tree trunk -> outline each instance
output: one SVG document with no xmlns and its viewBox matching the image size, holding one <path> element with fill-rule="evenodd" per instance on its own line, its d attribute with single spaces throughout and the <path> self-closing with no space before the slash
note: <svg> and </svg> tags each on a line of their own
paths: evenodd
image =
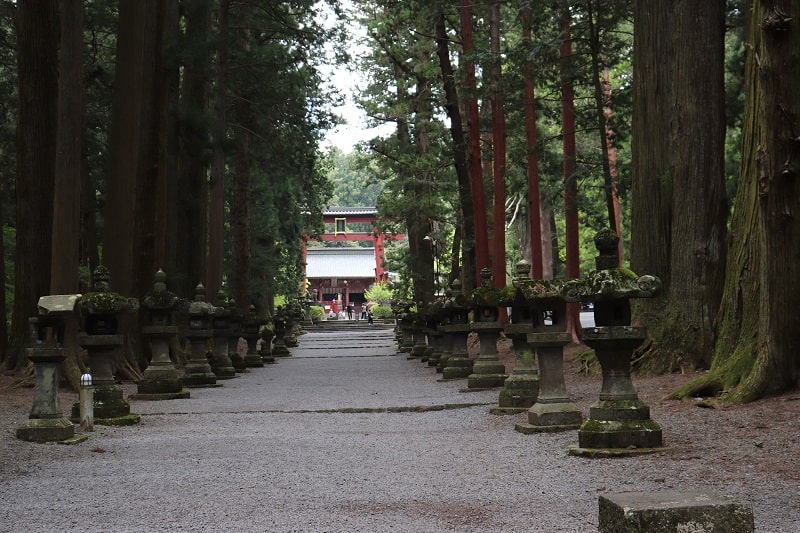
<svg viewBox="0 0 800 533">
<path fill-rule="evenodd" d="M 235 299 L 240 310 L 247 311 L 251 303 L 250 285 L 249 281 L 250 277 L 251 252 L 250 245 L 251 241 L 250 212 L 251 196 L 250 135 L 248 131 L 241 130 L 237 144 L 239 151 L 234 159 L 232 214 L 233 251 L 233 280 Z M 249 105 L 247 101 L 241 101 L 239 105 L 243 107 L 241 116 L 247 116 L 246 112 Z"/>
<path fill-rule="evenodd" d="M 576 152 L 576 123 L 574 101 L 574 91 L 571 26 L 569 7 L 564 7 L 560 15 L 560 23 L 562 43 L 559 50 L 561 82 L 561 102 L 563 149 L 563 172 L 565 219 L 566 278 L 578 278 L 580 274 L 579 243 L 579 221 L 577 204 L 577 184 L 576 173 L 577 169 Z M 573 342 L 578 342 L 578 332 L 580 328 L 580 304 L 567 304 L 566 323 L 567 331 L 572 332 Z"/>
<path fill-rule="evenodd" d="M 672 220 L 672 185 L 670 173 L 671 150 L 669 141 L 671 133 L 670 127 L 673 77 L 671 60 L 673 53 L 672 29 L 675 13 L 674 0 L 637 0 L 634 7 L 634 48 L 632 130 L 631 234 L 630 263 L 634 272 L 659 276 L 666 292 L 670 284 L 670 240 Z M 661 338 L 661 323 L 666 302 L 666 296 L 661 296 L 645 301 L 634 300 L 632 307 L 636 322 L 647 327 L 649 335 L 655 339 Z"/>
<path fill-rule="evenodd" d="M 468 155 L 469 150 L 465 139 L 459 101 L 455 83 L 455 77 L 449 54 L 449 38 L 446 32 L 444 13 L 439 9 L 436 19 L 435 27 L 436 35 L 437 53 L 442 74 L 445 97 L 445 108 L 450 119 L 450 130 L 454 148 L 454 163 L 459 189 L 459 204 L 461 212 L 460 233 L 464 259 L 463 273 L 474 273 L 476 261 L 475 254 L 476 225 L 474 213 L 473 197 L 470 179 Z M 462 285 L 466 281 L 462 278 Z"/>
<path fill-rule="evenodd" d="M 180 212 L 177 246 L 177 282 L 176 292 L 187 296 L 193 293 L 194 287 L 205 280 L 205 276 L 208 197 L 208 163 L 206 155 L 209 146 L 207 113 L 209 80 L 209 61 L 207 46 L 211 15 L 210 2 L 190 2 L 184 4 L 183 12 L 185 17 L 186 39 L 195 49 L 183 66 L 183 78 L 181 90 L 180 155 L 179 187 L 181 196 L 179 204 L 175 207 Z"/>
<path fill-rule="evenodd" d="M 205 284 L 210 301 L 220 304 L 217 300 L 217 295 L 222 286 L 224 250 L 225 202 L 225 168 L 226 156 L 224 146 L 227 125 L 225 101 L 227 86 L 228 50 L 228 18 L 229 0 L 221 0 L 218 9 L 218 29 L 220 45 L 217 51 L 216 68 L 216 79 L 214 88 L 215 130 L 209 196 L 208 261 Z"/>
<path fill-rule="evenodd" d="M 11 332 L 12 345 L 6 356 L 6 367 L 20 369 L 25 363 L 23 347 L 29 338 L 29 317 L 37 315 L 38 298 L 49 293 L 51 261 L 51 242 L 54 190 L 58 83 L 57 58 L 59 28 L 56 4 L 48 0 L 31 0 L 17 4 L 16 12 L 18 95 L 17 135 L 16 230 L 15 282 Z"/>
<path fill-rule="evenodd" d="M 505 212 L 506 190 L 505 180 L 506 172 L 506 138 L 505 117 L 503 109 L 503 93 L 501 76 L 502 72 L 500 50 L 500 0 L 491 0 L 489 18 L 490 26 L 492 63 L 491 71 L 492 93 L 492 102 L 491 106 L 492 114 L 493 177 L 494 187 L 492 264 L 493 286 L 499 288 L 505 287 L 506 281 L 505 232 Z M 500 315 L 505 315 L 503 307 Z"/>
<path fill-rule="evenodd" d="M 139 159 L 140 124 L 143 89 L 141 84 L 144 65 L 143 49 L 147 3 L 134 0 L 120 1 L 119 15 L 112 117 L 108 138 L 109 152 L 109 167 L 104 217 L 103 262 L 110 272 L 114 290 L 125 295 L 132 295 L 133 283 L 134 243 L 139 244 L 135 231 L 136 205 L 136 183 Z"/>
<path fill-rule="evenodd" d="M 672 219 L 670 241 L 670 284 L 667 290 L 667 304 L 665 314 L 662 318 L 663 330 L 639 366 L 649 371 L 662 372 L 709 367 L 714 344 L 714 320 L 720 304 L 726 251 L 726 225 L 727 211 L 724 183 L 724 30 L 725 2 L 721 0 L 694 1 L 682 0 L 675 5 L 676 13 L 682 13 L 675 20 L 673 58 L 674 63 L 671 126 L 671 151 Z M 677 44 L 692 42 L 691 48 Z"/>
<path fill-rule="evenodd" d="M 534 63 L 530 60 L 526 60 L 524 67 L 525 118 L 526 130 L 527 160 L 527 181 L 528 185 L 527 198 L 528 222 L 528 240 L 530 244 L 531 256 L 531 279 L 543 279 L 543 261 L 541 209 L 539 173 L 537 149 L 537 133 L 534 82 Z M 531 37 L 530 8 L 525 8 L 522 13 L 523 35 L 523 41 L 529 57 L 533 50 L 533 46 Z"/>
<path fill-rule="evenodd" d="M 52 248 L 50 290 L 51 294 L 78 294 L 78 268 L 79 264 L 81 181 L 82 161 L 81 157 L 83 73 L 83 4 L 81 0 L 62 0 L 60 7 L 60 20 L 61 42 L 59 57 L 59 76 L 57 142 L 55 165 L 54 196 L 58 200 L 53 207 Z"/>
<path fill-rule="evenodd" d="M 465 65 L 464 89 L 467 95 L 469 142 L 468 146 L 469 166 L 474 224 L 474 249 L 470 250 L 464 245 L 464 266 L 461 281 L 464 288 L 469 290 L 475 287 L 480 277 L 481 269 L 489 266 L 489 251 L 487 227 L 486 198 L 484 190 L 480 138 L 480 116 L 477 95 L 475 64 L 471 57 L 473 45 L 473 33 L 470 0 L 464 0 L 461 5 L 461 16 Z M 466 265 L 474 265 L 474 271 L 469 271 Z M 466 263 L 471 254 L 473 263 Z M 464 232 L 470 231 L 467 227 L 463 227 Z"/>
<path fill-rule="evenodd" d="M 800 275 L 796 259 L 800 253 L 800 214 L 797 209 L 800 192 L 797 183 L 800 172 L 800 147 L 797 142 L 800 112 L 800 62 L 796 51 L 800 48 L 800 2 L 793 0 L 762 1 L 754 0 L 748 13 L 748 39 L 745 80 L 746 90 L 745 116 L 742 135 L 742 163 L 732 223 L 732 244 L 727 263 L 725 285 L 719 321 L 718 336 L 710 372 L 679 390 L 677 396 L 725 392 L 723 399 L 732 402 L 747 402 L 797 387 L 800 383 L 800 330 L 797 326 L 795 307 L 800 297 Z"/>
</svg>

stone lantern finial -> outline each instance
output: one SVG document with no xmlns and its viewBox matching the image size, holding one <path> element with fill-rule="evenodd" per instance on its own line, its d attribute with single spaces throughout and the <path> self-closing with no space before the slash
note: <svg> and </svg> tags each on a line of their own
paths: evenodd
<svg viewBox="0 0 800 533">
<path fill-rule="evenodd" d="M 604 228 L 597 233 L 594 238 L 595 245 L 599 253 L 595 261 L 597 270 L 606 270 L 620 267 L 619 266 L 618 248 L 619 238 L 615 232 L 609 228 Z"/>
<path fill-rule="evenodd" d="M 490 269 L 485 267 L 481 270 L 480 274 L 482 279 L 481 284 L 482 287 L 491 288 L 492 286 L 492 274 Z"/>
<path fill-rule="evenodd" d="M 92 273 L 92 287 L 95 292 L 108 292 L 110 287 L 110 272 L 108 268 L 103 265 L 99 265 Z"/>
</svg>

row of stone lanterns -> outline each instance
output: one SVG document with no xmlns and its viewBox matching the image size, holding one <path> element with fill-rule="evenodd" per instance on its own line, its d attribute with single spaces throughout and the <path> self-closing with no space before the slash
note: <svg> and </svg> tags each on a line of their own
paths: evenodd
<svg viewBox="0 0 800 533">
<path fill-rule="evenodd" d="M 611 230 L 603 230 L 594 238 L 598 253 L 595 271 L 585 278 L 559 281 L 534 280 L 529 277 L 530 265 L 522 260 L 517 266 L 517 274 L 511 286 L 501 289 L 492 288 L 490 271 L 483 269 L 481 286 L 468 296 L 461 293 L 461 284 L 455 281 L 443 300 L 427 306 L 418 305 L 415 313 L 409 305 L 402 306 L 397 316 L 399 350 L 415 355 L 424 353 L 426 339 L 443 380 L 467 379 L 466 392 L 501 387 L 498 404 L 490 409 L 493 414 L 527 413 L 527 422 L 515 424 L 515 429 L 524 434 L 578 429 L 579 445 L 568 449 L 574 455 L 631 454 L 653 451 L 662 448 L 661 427 L 650 418 L 649 408 L 639 399 L 630 377 L 630 356 L 645 338 L 645 328 L 630 326 L 630 298 L 652 298 L 660 289 L 660 281 L 652 276 L 637 276 L 628 270 L 618 268 L 617 246 L 618 238 Z M 603 379 L 599 400 L 590 407 L 588 420 L 584 421 L 581 412 L 569 397 L 563 374 L 563 351 L 573 338 L 565 329 L 568 302 L 590 302 L 594 304 L 595 326 L 581 330 L 581 341 L 594 350 L 602 369 Z M 504 366 L 497 356 L 496 344 L 501 332 L 511 339 L 516 359 L 514 370 L 507 377 Z M 481 343 L 478 357 L 473 361 L 466 352 L 469 333 L 475 333 Z M 511 324 L 497 321 L 500 306 L 511 308 Z"/>
<path fill-rule="evenodd" d="M 267 321 L 258 318 L 252 305 L 246 317 L 240 316 L 232 299 L 226 305 L 216 306 L 206 301 L 204 286 L 197 285 L 193 299 L 187 303 L 166 289 L 166 274 L 160 270 L 156 274 L 153 290 L 142 298 L 142 334 L 150 345 L 151 359 L 133 397 L 140 400 L 164 400 L 189 398 L 190 394 L 185 388 L 222 386 L 216 381 L 234 378 L 248 367 L 259 367 L 275 361 L 270 344 L 272 337 L 276 336 L 277 356 L 291 356 L 282 339 L 288 327 L 293 327 L 293 317 L 286 318 L 279 311 L 270 329 Z M 33 406 L 28 420 L 17 428 L 17 438 L 38 442 L 81 440 L 86 436 L 75 436 L 73 423 L 62 415 L 58 400 L 59 366 L 66 358 L 62 348 L 67 320 L 77 315 L 82 318 L 84 333 L 79 336 L 78 343 L 87 350 L 92 375 L 86 374 L 81 377 L 81 400 L 72 407 L 72 420 L 90 429 L 95 422 L 106 425 L 127 425 L 139 423 L 139 416 L 130 412 L 130 406 L 113 377 L 114 354 L 125 342 L 118 325 L 123 315 L 137 312 L 141 306 L 138 300 L 122 296 L 109 290 L 110 278 L 108 270 L 101 265 L 92 274 L 92 291 L 86 294 L 45 296 L 38 301 L 39 315 L 30 319 L 31 345 L 26 354 L 33 363 L 36 381 Z M 170 357 L 170 343 L 177 340 L 178 328 L 172 319 L 177 312 L 187 316 L 185 336 L 191 348 L 189 358 L 181 372 L 177 369 Z M 247 340 L 247 354 L 243 357 L 238 354 L 239 338 Z M 264 341 L 260 352 L 257 345 L 260 339 Z M 224 301 L 224 294 L 219 293 L 219 302 Z"/>
</svg>

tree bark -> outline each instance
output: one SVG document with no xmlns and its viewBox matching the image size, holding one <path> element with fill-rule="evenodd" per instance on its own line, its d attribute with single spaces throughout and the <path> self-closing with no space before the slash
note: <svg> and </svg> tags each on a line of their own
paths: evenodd
<svg viewBox="0 0 800 533">
<path fill-rule="evenodd" d="M 726 227 L 727 209 L 724 184 L 724 30 L 725 2 L 721 0 L 699 2 L 681 0 L 675 5 L 676 13 L 682 13 L 675 20 L 672 56 L 674 61 L 671 122 L 671 158 L 670 169 L 672 217 L 669 240 L 671 250 L 669 267 L 671 283 L 667 289 L 667 303 L 665 314 L 661 317 L 663 329 L 644 358 L 638 364 L 640 368 L 656 372 L 665 372 L 709 367 L 714 344 L 714 319 L 720 304 L 726 251 Z M 677 45 L 692 41 L 692 47 Z"/>
<path fill-rule="evenodd" d="M 210 301 L 220 304 L 217 300 L 217 295 L 222 286 L 224 250 L 225 202 L 225 170 L 226 156 L 224 146 L 227 125 L 226 108 L 227 75 L 228 63 L 228 22 L 229 0 L 221 0 L 218 9 L 218 31 L 220 44 L 217 51 L 215 83 L 214 87 L 215 133 L 213 141 L 213 154 L 209 195 L 208 261 L 205 284 Z"/>
<path fill-rule="evenodd" d="M 475 254 L 476 246 L 475 242 L 477 229 L 474 212 L 472 188 L 470 180 L 468 146 L 465 139 L 458 95 L 456 88 L 454 71 L 450 61 L 449 46 L 449 40 L 446 32 L 444 12 L 440 9 L 437 14 L 435 26 L 436 34 L 437 53 L 442 74 L 445 97 L 445 108 L 450 120 L 450 129 L 454 152 L 454 163 L 459 189 L 459 203 L 461 214 L 460 234 L 463 252 L 463 273 L 471 273 L 475 271 L 476 259 Z M 471 286 L 475 285 L 470 281 L 462 278 L 462 285 L 468 281 Z"/>
<path fill-rule="evenodd" d="M 29 338 L 29 317 L 37 315 L 38 298 L 49 293 L 51 262 L 56 136 L 58 83 L 57 56 L 59 28 L 56 4 L 48 0 L 31 0 L 17 4 L 16 12 L 18 96 L 17 135 L 16 223 L 15 294 L 10 338 L 13 344 L 6 356 L 6 367 L 20 369 L 25 363 L 23 345 Z"/>
<path fill-rule="evenodd" d="M 461 17 L 465 66 L 464 89 L 467 95 L 468 117 L 468 131 L 469 139 L 468 146 L 471 199 L 474 219 L 474 249 L 470 250 L 464 245 L 464 267 L 461 280 L 463 287 L 468 290 L 474 288 L 480 278 L 481 269 L 489 266 L 489 251 L 487 227 L 486 199 L 483 182 L 483 175 L 480 140 L 481 136 L 479 107 L 478 103 L 475 64 L 471 57 L 473 46 L 473 35 L 471 9 L 469 0 L 464 0 L 461 4 Z M 474 271 L 470 272 L 467 268 L 467 264 L 474 265 Z M 471 254 L 472 262 L 466 263 Z M 465 232 L 470 230 L 465 227 Z"/>
<path fill-rule="evenodd" d="M 534 65 L 530 59 L 525 62 L 524 72 L 525 115 L 527 154 L 527 189 L 528 230 L 531 254 L 531 270 L 530 275 L 532 279 L 543 279 L 543 272 L 542 224 L 541 215 L 540 188 L 537 146 L 537 132 L 534 81 Z M 531 37 L 530 8 L 525 8 L 522 13 L 522 35 L 526 50 L 530 56 L 533 46 Z"/>
<path fill-rule="evenodd" d="M 501 76 L 502 72 L 500 50 L 500 0 L 491 0 L 489 14 L 491 42 L 492 65 L 491 70 L 492 94 L 491 112 L 492 117 L 493 175 L 493 187 L 494 205 L 493 209 L 492 264 L 493 286 L 499 288 L 505 287 L 506 281 L 505 235 L 506 167 L 506 136 L 505 117 L 503 107 L 503 93 Z M 504 308 L 501 308 L 501 315 L 505 315 Z"/>
<path fill-rule="evenodd" d="M 207 45 L 211 16 L 210 2 L 190 2 L 183 5 L 187 41 L 196 49 L 183 66 L 183 80 L 181 89 L 180 154 L 180 166 L 179 177 L 181 200 L 176 207 L 181 215 L 178 220 L 177 261 L 177 285 L 175 291 L 188 296 L 193 293 L 194 287 L 205 280 L 208 198 L 208 162 L 207 153 L 209 146 L 207 115 L 209 82 L 209 61 Z"/>
<path fill-rule="evenodd" d="M 571 26 L 569 7 L 564 7 L 560 14 L 561 44 L 559 50 L 561 82 L 561 105 L 563 148 L 563 171 L 565 222 L 566 278 L 578 278 L 580 274 L 579 243 L 579 226 L 578 209 L 576 203 L 577 197 L 576 123 L 574 101 L 574 91 Z M 578 332 L 580 328 L 580 304 L 567 304 L 566 317 L 566 327 L 573 337 L 573 342 L 578 342 Z"/>
<path fill-rule="evenodd" d="M 753 1 L 749 10 L 745 82 L 746 90 L 745 116 L 742 135 L 742 163 L 732 223 L 732 244 L 727 263 L 724 291 L 719 319 L 718 337 L 710 372 L 679 390 L 676 396 L 724 392 L 723 399 L 735 403 L 747 402 L 797 387 L 800 383 L 800 330 L 797 326 L 795 308 L 800 295 L 800 275 L 796 259 L 800 253 L 800 215 L 798 211 L 800 166 L 800 146 L 797 141 L 797 133 L 800 129 L 800 62 L 796 51 L 800 48 L 800 3 L 796 0 Z"/>
<path fill-rule="evenodd" d="M 59 57 L 59 75 L 57 141 L 55 165 L 54 196 L 58 200 L 53 207 L 52 248 L 50 290 L 51 294 L 73 294 L 78 292 L 78 282 L 81 186 L 81 162 L 83 71 L 83 4 L 81 0 L 63 0 L 60 4 L 60 20 L 61 42 Z"/>
</svg>

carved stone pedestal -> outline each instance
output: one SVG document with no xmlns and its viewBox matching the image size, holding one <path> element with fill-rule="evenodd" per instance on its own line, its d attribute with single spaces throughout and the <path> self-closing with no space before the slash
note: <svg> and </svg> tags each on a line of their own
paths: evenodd
<svg viewBox="0 0 800 533">
<path fill-rule="evenodd" d="M 94 388 L 94 424 L 99 425 L 130 425 L 137 424 L 140 420 L 140 415 L 130 413 L 130 404 L 123 396 L 123 390 L 115 381 L 113 375 L 113 367 L 114 353 L 121 348 L 124 339 L 123 335 L 113 334 L 109 335 L 80 335 L 79 344 L 87 350 Z M 75 403 L 72 410 L 72 419 L 80 422 L 80 405 Z"/>
<path fill-rule="evenodd" d="M 525 324 L 507 324 L 504 329 L 505 335 L 512 339 L 516 360 L 513 371 L 504 382 L 504 388 L 500 391 L 498 405 L 490 408 L 490 412 L 497 415 L 514 414 L 527 411 L 536 401 L 539 391 L 539 373 L 535 363 L 534 350 L 527 344 L 527 335 L 532 332 L 532 326 Z"/>
<path fill-rule="evenodd" d="M 579 429 L 579 448 L 569 448 L 569 453 L 576 455 L 597 455 L 598 449 L 618 450 L 617 455 L 629 455 L 661 451 L 663 444 L 661 427 L 651 419 L 649 407 L 639 399 L 630 377 L 630 358 L 633 351 L 646 339 L 644 328 L 627 326 L 607 326 L 583 329 L 582 336 L 584 343 L 595 351 L 598 360 L 602 367 L 603 379 L 599 400 L 590 407 L 589 419 Z"/>
<path fill-rule="evenodd" d="M 177 326 L 144 326 L 141 333 L 147 338 L 150 344 L 152 357 L 150 363 L 143 373 L 143 378 L 137 384 L 137 394 L 132 396 L 135 400 L 158 400 L 181 399 L 190 398 L 190 393 L 183 388 L 183 382 L 169 355 L 169 343 L 172 338 L 177 335 Z"/>
<path fill-rule="evenodd" d="M 539 394 L 536 403 L 528 410 L 528 424 L 516 424 L 515 429 L 520 432 L 526 434 L 577 429 L 583 420 L 580 410 L 571 402 L 566 390 L 563 373 L 563 347 L 571 342 L 571 335 L 565 331 L 555 333 L 532 333 L 528 335 L 528 343 L 535 348 L 539 360 L 540 386 Z"/>
<path fill-rule="evenodd" d="M 35 380 L 33 405 L 28 420 L 16 428 L 16 437 L 21 440 L 36 442 L 69 442 L 75 439 L 74 425 L 71 421 L 64 417 L 59 404 L 58 390 L 59 382 L 59 366 L 66 357 L 59 346 L 55 342 L 36 345 L 28 350 L 27 357 L 34 364 Z"/>
<path fill-rule="evenodd" d="M 447 367 L 443 368 L 442 376 L 441 380 L 463 379 L 472 374 L 473 362 L 469 357 L 467 349 L 467 342 L 470 331 L 470 324 L 452 324 L 448 326 L 444 326 L 444 331 L 450 335 L 452 340 L 452 352 L 446 363 Z"/>
<path fill-rule="evenodd" d="M 502 386 L 508 377 L 506 373 L 504 364 L 499 360 L 497 352 L 497 341 L 500 333 L 503 329 L 503 323 L 498 321 L 490 322 L 475 322 L 471 324 L 471 330 L 479 336 L 479 358 L 474 362 L 472 373 L 468 377 L 468 391 L 479 391 Z"/>
</svg>

